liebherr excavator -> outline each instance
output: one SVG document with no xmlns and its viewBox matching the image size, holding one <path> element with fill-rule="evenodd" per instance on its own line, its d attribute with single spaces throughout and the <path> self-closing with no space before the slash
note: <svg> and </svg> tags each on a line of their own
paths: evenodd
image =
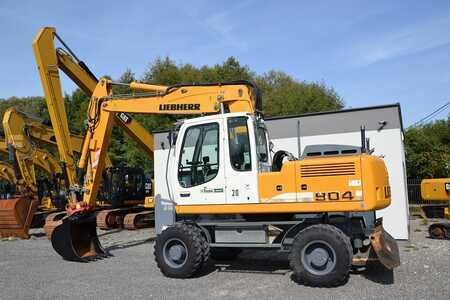
<svg viewBox="0 0 450 300">
<path fill-rule="evenodd" d="M 421 195 L 423 200 L 430 201 L 448 201 L 447 205 L 438 206 L 437 208 L 442 211 L 440 216 L 450 220 L 450 178 L 436 178 L 434 179 L 426 179 L 422 180 L 421 185 Z M 430 238 L 439 239 L 450 239 L 450 222 L 440 222 L 429 225 L 429 231 Z"/>
<path fill-rule="evenodd" d="M 395 268 L 400 264 L 397 243 L 383 228 L 380 220 L 375 220 L 374 212 L 390 205 L 391 198 L 387 171 L 382 159 L 365 153 L 354 155 L 312 157 L 284 162 L 279 170 L 271 171 L 271 160 L 267 133 L 260 113 L 261 101 L 257 87 L 249 82 L 243 81 L 226 83 L 188 84 L 166 86 L 132 83 L 127 86 L 138 93 L 128 96 L 112 94 L 114 82 L 101 78 L 92 94 L 87 117 L 88 127 L 79 164 L 86 172 L 83 188 L 83 200 L 68 207 L 68 215 L 54 231 L 51 238 L 52 246 L 65 259 L 75 261 L 87 261 L 108 255 L 100 244 L 96 232 L 94 210 L 109 141 L 116 115 L 121 113 L 187 115 L 204 115 L 180 123 L 171 133 L 165 181 L 155 183 L 166 187 L 167 195 L 162 193 L 155 196 L 156 208 L 156 228 L 155 259 L 160 269 L 166 276 L 184 278 L 194 275 L 208 259 L 210 255 L 235 254 L 244 248 L 259 248 L 289 252 L 290 264 L 296 276 L 308 285 L 325 286 L 340 284 L 345 281 L 355 256 L 367 261 L 375 259 L 388 268 Z M 52 79 L 41 69 L 42 81 Z M 42 36 L 42 30 L 33 44 L 37 43 Z"/>
<path fill-rule="evenodd" d="M 90 97 L 99 81 L 88 68 L 85 63 L 79 60 L 71 50 L 57 34 L 54 28 L 46 27 L 41 30 L 33 42 L 33 47 L 40 76 L 50 114 L 50 118 L 54 128 L 60 156 L 67 164 L 75 167 L 75 162 L 73 158 L 73 148 L 67 143 L 68 127 L 58 68 L 60 69 L 80 87 Z M 148 224 L 153 218 L 153 197 L 144 190 L 144 193 L 127 193 L 130 198 L 125 203 L 142 203 L 144 206 L 122 207 L 124 201 L 118 201 L 113 209 L 105 209 L 97 214 L 97 223 L 100 228 L 107 229 L 122 226 L 127 229 L 134 229 Z M 120 127 L 130 137 L 151 157 L 153 157 L 153 136 L 134 119 L 130 115 L 123 113 L 116 113 L 114 117 L 114 123 Z M 120 177 L 122 182 L 129 180 L 140 181 L 142 188 L 151 183 L 145 181 L 145 175 L 140 170 L 119 170 L 115 169 L 108 181 L 112 181 L 111 177 Z M 72 171 L 68 171 L 68 181 L 75 191 L 80 187 Z M 62 48 L 55 48 L 55 39 L 61 44 Z M 127 190 L 120 186 L 118 192 L 123 194 Z M 145 196 L 144 201 L 141 199 Z"/>
<path fill-rule="evenodd" d="M 295 274 L 311 285 L 325 286 L 342 283 L 348 274 L 354 254 L 371 259 L 377 259 L 389 269 L 399 265 L 398 245 L 374 218 L 374 211 L 390 205 L 390 190 L 386 168 L 382 159 L 366 154 L 313 158 L 285 162 L 279 171 L 271 172 L 266 129 L 258 111 L 261 102 L 257 88 L 248 82 L 188 85 L 182 84 L 169 87 L 141 84 L 130 84 L 130 89 L 139 85 L 139 90 L 147 93 L 125 97 L 112 95 L 112 82 L 102 78 L 93 93 L 88 114 L 89 130 L 85 139 L 79 167 L 88 169 L 84 184 L 83 202 L 71 207 L 67 218 L 53 231 L 52 246 L 63 258 L 76 261 L 85 261 L 107 254 L 99 244 L 92 215 L 115 113 L 121 112 L 145 114 L 208 115 L 184 121 L 171 136 L 165 183 L 169 197 L 163 200 L 162 195 L 156 195 L 156 232 L 155 257 L 160 270 L 168 277 L 189 277 L 199 270 L 210 254 L 234 253 L 243 248 L 264 248 L 290 252 L 290 262 Z M 366 216 L 360 212 L 369 212 Z"/>
</svg>

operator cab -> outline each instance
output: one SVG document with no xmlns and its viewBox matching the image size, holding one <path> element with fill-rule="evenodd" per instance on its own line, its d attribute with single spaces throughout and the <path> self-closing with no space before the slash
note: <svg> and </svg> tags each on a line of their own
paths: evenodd
<svg viewBox="0 0 450 300">
<path fill-rule="evenodd" d="M 171 166 L 168 171 L 173 183 L 172 192 L 177 203 L 202 204 L 251 203 L 258 203 L 257 177 L 258 173 L 270 171 L 271 163 L 267 130 L 263 120 L 256 116 L 245 113 L 228 113 L 197 118 L 184 121 L 177 132 L 171 131 L 171 141 L 174 146 L 175 155 L 171 156 Z"/>
</svg>

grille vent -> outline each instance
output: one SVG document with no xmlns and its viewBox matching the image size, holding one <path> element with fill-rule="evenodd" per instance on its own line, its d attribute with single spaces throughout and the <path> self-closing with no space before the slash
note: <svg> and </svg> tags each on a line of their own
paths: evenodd
<svg viewBox="0 0 450 300">
<path fill-rule="evenodd" d="M 343 163 L 321 164 L 317 164 L 301 165 L 301 177 L 314 177 L 337 176 L 344 176 L 355 175 L 355 162 L 349 162 L 347 163 Z"/>
</svg>

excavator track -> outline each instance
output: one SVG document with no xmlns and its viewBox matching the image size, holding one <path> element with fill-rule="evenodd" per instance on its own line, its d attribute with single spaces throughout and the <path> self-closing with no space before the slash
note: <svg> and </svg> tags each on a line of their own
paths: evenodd
<svg viewBox="0 0 450 300">
<path fill-rule="evenodd" d="M 425 205 L 421 206 L 421 213 L 422 217 L 427 218 L 444 218 L 445 214 L 445 208 L 447 208 L 449 206 L 444 204 L 442 205 Z"/>
<path fill-rule="evenodd" d="M 130 230 L 136 230 L 136 229 L 148 227 L 154 224 L 154 212 L 152 211 L 142 211 L 142 212 L 127 214 L 124 219 L 123 226 L 125 229 Z"/>
<path fill-rule="evenodd" d="M 435 223 L 429 226 L 429 234 L 432 239 L 450 239 L 450 222 L 444 222 L 442 223 Z"/>
<path fill-rule="evenodd" d="M 124 224 L 124 220 L 127 214 L 137 214 L 141 212 L 145 209 L 141 207 L 134 207 L 132 208 L 123 208 L 109 209 L 103 210 L 98 213 L 96 217 L 97 227 L 101 229 L 106 230 L 117 228 L 122 228 Z"/>
</svg>

